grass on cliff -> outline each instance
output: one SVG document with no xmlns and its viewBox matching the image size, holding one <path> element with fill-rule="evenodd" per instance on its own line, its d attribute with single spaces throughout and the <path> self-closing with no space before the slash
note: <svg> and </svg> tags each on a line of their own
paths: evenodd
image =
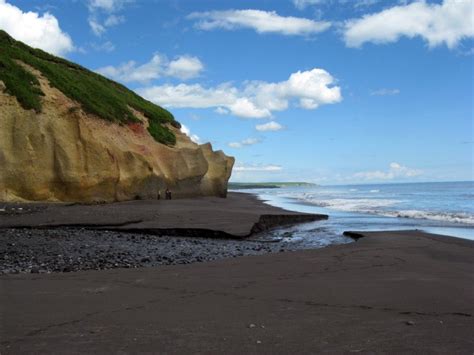
<svg viewBox="0 0 474 355">
<path fill-rule="evenodd" d="M 52 86 L 57 88 L 68 97 L 80 103 L 83 110 L 106 120 L 121 124 L 140 121 L 134 116 L 129 107 L 141 112 L 149 119 L 149 132 L 155 140 L 163 144 L 174 145 L 176 141 L 174 134 L 163 124 L 168 123 L 179 128 L 180 124 L 176 121 L 170 112 L 142 98 L 124 86 L 66 60 L 47 53 L 39 49 L 35 49 L 13 39 L 4 31 L 0 30 L 0 79 L 5 85 L 7 93 L 16 97 L 23 108 L 41 112 L 41 96 L 45 95 L 41 91 L 37 78 L 22 67 L 15 60 L 23 62 L 40 71 L 48 80 Z"/>
</svg>

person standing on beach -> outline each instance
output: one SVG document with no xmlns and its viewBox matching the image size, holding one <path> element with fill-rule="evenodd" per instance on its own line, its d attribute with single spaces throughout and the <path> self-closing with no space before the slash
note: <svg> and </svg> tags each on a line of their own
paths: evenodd
<svg viewBox="0 0 474 355">
<path fill-rule="evenodd" d="M 157 195 L 157 200 L 160 200 L 161 198 L 161 193 L 159 189 Z"/>
</svg>

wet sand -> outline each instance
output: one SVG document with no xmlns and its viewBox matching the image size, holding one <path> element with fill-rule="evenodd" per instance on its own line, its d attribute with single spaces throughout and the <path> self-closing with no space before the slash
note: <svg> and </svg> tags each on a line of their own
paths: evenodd
<svg viewBox="0 0 474 355">
<path fill-rule="evenodd" d="M 474 348 L 474 242 L 432 235 L 416 231 L 359 233 L 358 242 L 321 249 L 252 256 L 202 263 L 135 269 L 121 269 L 68 273 L 0 275 L 1 295 L 0 349 L 2 354 L 31 353 L 127 353 L 151 352 L 156 353 L 312 353 L 317 352 L 456 353 L 472 354 Z"/>
<path fill-rule="evenodd" d="M 233 192 L 228 194 L 228 198 L 206 197 L 189 199 L 167 200 L 140 200 L 103 204 L 88 205 L 83 204 L 45 203 L 0 203 L 0 229 L 11 228 L 75 228 L 102 229 L 126 232 L 139 232 L 160 235 L 172 235 L 202 237 L 235 238 L 245 238 L 252 234 L 280 226 L 326 219 L 327 215 L 310 214 L 288 211 L 262 203 L 253 195 Z"/>
</svg>

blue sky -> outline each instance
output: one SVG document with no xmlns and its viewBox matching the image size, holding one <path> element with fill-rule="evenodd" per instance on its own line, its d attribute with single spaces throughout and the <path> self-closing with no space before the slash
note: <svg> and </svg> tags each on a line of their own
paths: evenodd
<svg viewBox="0 0 474 355">
<path fill-rule="evenodd" d="M 470 180 L 474 179 L 473 162 L 473 18 L 474 0 L 406 1 L 371 0 L 187 1 L 92 0 L 88 1 L 0 0 L 0 26 L 18 39 L 69 59 L 121 82 L 148 99 L 167 107 L 198 142 L 211 142 L 214 148 L 236 157 L 236 166 L 232 177 L 234 181 L 309 181 L 324 184 Z"/>
</svg>

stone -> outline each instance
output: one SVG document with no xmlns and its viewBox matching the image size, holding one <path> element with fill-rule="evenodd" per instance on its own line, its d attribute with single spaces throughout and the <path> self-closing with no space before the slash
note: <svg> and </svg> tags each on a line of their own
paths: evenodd
<svg viewBox="0 0 474 355">
<path fill-rule="evenodd" d="M 70 110 L 78 105 L 51 85 L 39 71 L 25 65 L 26 69 L 36 76 L 45 95 L 42 99 L 42 109 L 40 113 L 23 109 L 16 99 L 5 92 L 0 92 L 0 201 L 47 201 L 106 202 L 132 200 L 137 196 L 141 199 L 155 199 L 158 192 L 170 188 L 174 198 L 201 196 L 226 196 L 228 182 L 235 159 L 227 156 L 221 151 L 214 151 L 210 143 L 200 145 L 192 142 L 190 138 L 175 127 L 169 127 L 176 137 L 176 146 L 169 146 L 156 142 L 147 130 L 148 120 L 142 113 L 132 110 L 141 123 L 119 125 L 99 118 L 80 109 Z"/>
</svg>

